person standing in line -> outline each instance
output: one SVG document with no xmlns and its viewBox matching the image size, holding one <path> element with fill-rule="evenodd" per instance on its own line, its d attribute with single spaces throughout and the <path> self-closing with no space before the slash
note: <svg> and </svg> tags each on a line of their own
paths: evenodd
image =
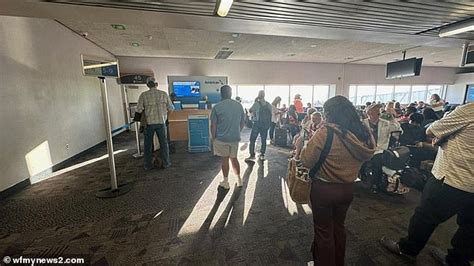
<svg viewBox="0 0 474 266">
<path fill-rule="evenodd" d="M 317 163 L 327 142 L 330 146 L 329 151 L 318 172 L 311 176 L 311 192 L 310 197 L 313 216 L 314 230 L 314 240 L 312 248 L 314 264 L 328 266 L 343 266 L 345 258 L 346 234 L 344 225 L 347 211 L 353 199 L 355 184 L 361 165 L 366 161 L 370 160 L 375 150 L 375 142 L 369 130 L 359 119 L 359 115 L 351 102 L 343 96 L 335 96 L 324 103 L 325 124 L 315 133 L 301 153 L 300 157 L 304 166 L 310 169 Z M 329 136 L 333 135 L 332 140 Z"/>
<path fill-rule="evenodd" d="M 152 161 L 152 146 L 154 133 L 156 133 L 160 144 L 160 155 L 163 162 L 163 167 L 168 168 L 171 166 L 167 136 L 167 128 L 166 124 L 168 113 L 174 109 L 174 107 L 169 96 L 164 91 L 158 90 L 158 84 L 153 77 L 147 80 L 147 84 L 149 90 L 140 94 L 137 106 L 137 112 L 141 114 L 144 110 L 146 116 L 148 125 L 147 126 L 144 133 L 145 136 L 144 141 L 144 169 L 149 170 L 153 168 Z"/>
<path fill-rule="evenodd" d="M 260 135 L 261 142 L 261 146 L 259 158 L 260 160 L 264 160 L 264 156 L 266 151 L 266 142 L 269 129 L 271 124 L 272 118 L 272 105 L 265 100 L 265 92 L 262 90 L 260 90 L 254 104 L 250 109 L 251 113 L 255 119 L 251 132 L 249 149 L 250 155 L 245 161 L 248 162 L 255 160 L 255 143 L 258 136 Z"/>
<path fill-rule="evenodd" d="M 272 105 L 272 119 L 269 133 L 271 142 L 273 144 L 275 128 L 276 128 L 277 123 L 279 123 L 281 113 L 279 109 L 279 106 L 282 100 L 280 96 L 278 96 L 273 100 Z"/>
<path fill-rule="evenodd" d="M 469 103 L 457 108 L 445 117 L 435 122 L 426 130 L 426 134 L 435 138 L 435 142 L 441 143 L 431 172 L 435 178 L 430 179 L 425 186 L 422 194 L 420 203 L 410 220 L 407 236 L 396 241 L 383 237 L 379 242 L 392 253 L 414 260 L 425 246 L 434 231 L 441 224 L 457 214 L 458 229 L 451 240 L 452 249 L 449 249 L 447 254 L 435 247 L 431 251 L 433 257 L 442 265 L 468 266 L 470 260 L 474 260 L 474 138 L 474 103 Z"/>
<path fill-rule="evenodd" d="M 240 165 L 237 156 L 240 139 L 240 134 L 245 122 L 245 113 L 241 104 L 236 101 L 231 99 L 232 95 L 232 87 L 225 85 L 220 88 L 221 97 L 221 101 L 212 108 L 211 115 L 211 132 L 213 143 L 214 153 L 222 159 L 222 165 L 223 181 L 218 185 L 228 190 L 230 187 L 228 179 L 229 169 L 229 159 L 230 161 L 235 175 L 237 175 L 237 186 L 242 187 L 242 180 L 240 174 Z"/>
</svg>

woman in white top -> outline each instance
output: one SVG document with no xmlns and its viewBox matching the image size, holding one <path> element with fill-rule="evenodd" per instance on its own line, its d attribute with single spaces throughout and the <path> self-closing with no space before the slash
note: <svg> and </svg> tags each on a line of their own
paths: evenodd
<svg viewBox="0 0 474 266">
<path fill-rule="evenodd" d="M 442 118 L 444 113 L 443 109 L 445 104 L 443 100 L 441 100 L 439 95 L 437 94 L 432 94 L 430 99 L 430 103 L 431 107 L 438 117 L 438 118 Z"/>
<path fill-rule="evenodd" d="M 281 112 L 278 108 L 282 100 L 280 96 L 278 96 L 273 100 L 272 105 L 272 121 L 269 132 L 270 136 L 271 143 L 273 144 L 274 140 L 274 134 L 276 125 L 278 124 L 280 120 L 280 116 Z"/>
</svg>

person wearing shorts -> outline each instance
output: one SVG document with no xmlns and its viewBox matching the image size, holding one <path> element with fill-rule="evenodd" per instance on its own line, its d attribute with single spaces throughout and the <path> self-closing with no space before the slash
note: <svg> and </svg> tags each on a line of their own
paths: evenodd
<svg viewBox="0 0 474 266">
<path fill-rule="evenodd" d="M 228 177 L 230 169 L 230 164 L 232 164 L 233 173 L 237 176 L 237 186 L 242 187 L 242 180 L 240 174 L 240 165 L 237 157 L 240 138 L 240 133 L 244 125 L 245 119 L 245 113 L 241 104 L 236 101 L 231 99 L 232 95 L 232 88 L 227 85 L 223 85 L 220 90 L 222 100 L 214 106 L 211 112 L 211 131 L 214 153 L 217 156 L 221 157 L 223 178 L 219 185 L 225 189 L 229 189 L 230 187 Z"/>
</svg>

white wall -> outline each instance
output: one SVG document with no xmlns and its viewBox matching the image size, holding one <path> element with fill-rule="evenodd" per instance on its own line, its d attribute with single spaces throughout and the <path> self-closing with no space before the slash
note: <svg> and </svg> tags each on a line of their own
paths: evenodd
<svg viewBox="0 0 474 266">
<path fill-rule="evenodd" d="M 53 20 L 0 16 L 0 122 L 2 126 L 0 133 L 0 168 L 2 172 L 0 180 L 0 192 L 104 140 L 105 136 L 99 82 L 96 78 L 82 77 L 80 57 L 81 53 L 106 57 L 112 57 L 109 53 L 72 32 Z M 108 80 L 108 88 L 113 128 L 125 124 L 120 89 L 115 80 Z"/>
<path fill-rule="evenodd" d="M 278 62 L 256 61 L 214 60 L 132 57 L 119 57 L 122 72 L 133 73 L 145 73 L 152 72 L 162 88 L 166 88 L 167 76 L 172 75 L 181 75 L 228 76 L 230 84 L 337 84 L 336 93 L 348 96 L 349 84 L 453 84 L 455 79 L 455 68 L 422 67 L 421 76 L 397 80 L 385 80 L 385 65 L 368 65 L 354 64 L 350 65 L 317 63 Z"/>
<path fill-rule="evenodd" d="M 466 91 L 466 86 L 469 84 L 474 84 L 474 73 L 467 73 L 463 74 L 459 74 L 455 75 L 455 84 L 448 86 L 448 87 L 446 95 L 446 101 L 453 104 L 461 104 L 463 103 Z"/>
</svg>

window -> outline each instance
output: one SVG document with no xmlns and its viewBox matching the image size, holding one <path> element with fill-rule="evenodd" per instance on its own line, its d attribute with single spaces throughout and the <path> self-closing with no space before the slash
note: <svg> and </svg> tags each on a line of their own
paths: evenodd
<svg viewBox="0 0 474 266">
<path fill-rule="evenodd" d="M 419 100 L 424 101 L 426 98 L 426 85 L 412 85 L 411 99 L 410 102 L 421 101 Z"/>
<path fill-rule="evenodd" d="M 356 105 L 365 105 L 366 102 L 373 102 L 375 99 L 375 92 L 376 86 L 374 85 L 360 85 L 358 86 L 357 87 L 357 98 Z"/>
<path fill-rule="evenodd" d="M 306 104 L 309 103 L 313 104 L 313 86 L 311 85 L 290 85 L 290 104 L 293 104 L 294 98 L 296 94 L 300 94 L 303 104 L 306 108 Z"/>
<path fill-rule="evenodd" d="M 411 86 L 409 85 L 395 85 L 394 99 L 402 104 L 408 104 L 410 101 L 410 90 Z"/>
<path fill-rule="evenodd" d="M 305 107 L 307 103 L 311 103 L 314 106 L 321 107 L 327 99 L 335 93 L 335 85 L 319 85 L 287 85 L 284 84 L 280 85 L 230 85 L 232 88 L 232 93 L 234 100 L 238 95 L 242 100 L 242 105 L 246 108 L 250 108 L 258 95 L 259 90 L 265 90 L 266 100 L 271 103 L 278 95 L 282 98 L 281 105 L 285 104 L 288 108 L 289 104 L 293 104 L 295 94 L 300 94 Z"/>
<path fill-rule="evenodd" d="M 232 89 L 232 99 L 236 99 L 237 96 L 238 98 L 237 89 L 237 85 L 229 85 Z"/>
<path fill-rule="evenodd" d="M 394 100 L 399 102 L 402 104 L 407 104 L 416 101 L 428 101 L 432 94 L 437 93 L 443 99 L 445 92 L 445 85 L 355 85 L 353 84 L 349 86 L 349 100 L 355 105 L 365 105 L 366 102 L 371 101 L 369 102 L 375 101 L 385 103 Z"/>
<path fill-rule="evenodd" d="M 325 101 L 327 101 L 329 96 L 330 90 L 330 85 L 314 85 L 313 96 L 313 105 L 316 107 L 322 107 Z"/>
<path fill-rule="evenodd" d="M 376 101 L 379 102 L 386 103 L 393 100 L 393 92 L 394 86 L 392 85 L 379 85 L 377 86 L 376 95 Z"/>
<path fill-rule="evenodd" d="M 282 98 L 281 105 L 282 107 L 284 103 L 288 108 L 289 100 L 290 102 L 289 95 L 289 85 L 265 85 L 265 90 L 266 100 L 270 103 L 272 103 L 274 99 L 278 96 Z"/>
<path fill-rule="evenodd" d="M 356 94 L 357 86 L 355 85 L 350 85 L 349 90 L 349 100 L 354 104 L 356 104 Z"/>
<path fill-rule="evenodd" d="M 255 100 L 258 95 L 258 91 L 263 90 L 265 86 L 261 85 L 238 85 L 237 88 L 237 93 L 240 98 L 241 96 L 243 107 L 248 109 L 252 106 L 255 101 Z"/>
</svg>

